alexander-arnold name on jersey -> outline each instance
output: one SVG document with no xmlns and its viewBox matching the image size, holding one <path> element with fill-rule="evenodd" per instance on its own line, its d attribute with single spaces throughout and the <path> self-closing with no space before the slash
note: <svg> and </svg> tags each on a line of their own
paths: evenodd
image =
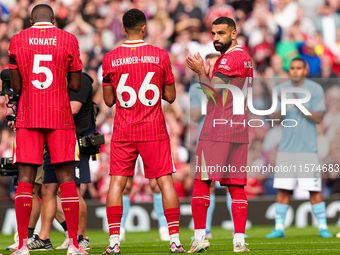
<svg viewBox="0 0 340 255">
<path fill-rule="evenodd" d="M 151 63 L 158 64 L 159 62 L 159 57 L 153 56 L 141 56 L 140 58 L 136 56 L 137 57 L 132 57 L 120 58 L 113 60 L 112 61 L 112 67 L 116 67 L 121 65 L 132 64 L 147 63 Z"/>
<path fill-rule="evenodd" d="M 56 36 L 53 38 L 29 38 L 29 45 L 44 45 L 53 46 L 57 46 L 57 38 Z"/>
</svg>

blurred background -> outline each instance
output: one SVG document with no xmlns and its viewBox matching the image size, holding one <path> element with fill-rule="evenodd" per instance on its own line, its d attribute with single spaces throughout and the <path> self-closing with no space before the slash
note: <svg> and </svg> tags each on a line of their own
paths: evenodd
<svg viewBox="0 0 340 255">
<path fill-rule="evenodd" d="M 172 105 L 164 103 L 163 108 L 171 143 L 173 156 L 177 171 L 174 175 L 176 190 L 181 200 L 188 201 L 191 195 L 193 181 L 190 175 L 190 156 L 194 155 L 198 124 L 190 119 L 190 105 L 189 86 L 197 80 L 196 76 L 185 64 L 186 53 L 195 54 L 199 52 L 204 57 L 210 53 L 217 53 L 214 49 L 210 32 L 212 21 L 221 15 L 233 18 L 236 22 L 238 34 L 238 42 L 253 59 L 254 70 L 253 101 L 256 109 L 269 109 L 271 105 L 271 94 L 273 87 L 288 77 L 287 73 L 290 60 L 299 56 L 307 61 L 309 68 L 309 77 L 320 79 L 325 92 L 327 112 L 323 121 L 318 127 L 319 154 L 323 163 L 332 164 L 340 164 L 340 87 L 339 79 L 340 71 L 340 0 L 157 0 L 66 0 L 44 1 L 16 0 L 0 0 L 0 71 L 8 67 L 8 48 L 11 37 L 29 26 L 29 16 L 33 6 L 39 3 L 46 3 L 51 5 L 55 13 L 57 26 L 75 35 L 79 41 L 81 58 L 86 72 L 93 78 L 94 101 L 99 104 L 100 110 L 97 120 L 97 129 L 105 135 L 106 140 L 96 161 L 91 161 L 92 183 L 82 188 L 86 198 L 105 204 L 109 181 L 109 151 L 115 108 L 109 108 L 103 103 L 101 86 L 102 62 L 104 55 L 124 42 L 125 36 L 122 30 L 122 16 L 129 8 L 138 8 L 146 14 L 148 20 L 146 42 L 166 50 L 170 56 L 176 81 L 177 99 Z M 280 140 L 281 126 L 267 123 L 260 128 L 250 128 L 250 137 L 248 165 L 275 165 L 276 151 Z M 250 174 L 246 191 L 250 200 L 268 196 L 274 197 L 276 192 L 272 187 L 272 174 L 264 175 Z M 0 157 L 11 157 L 14 134 L 7 126 L 6 115 L 12 112 L 5 107 L 5 98 L 0 96 Z M 134 180 L 131 202 L 152 202 L 152 195 L 148 186 L 148 181 L 138 174 Z M 339 173 L 323 173 L 323 194 L 325 198 L 340 193 Z M 0 201 L 14 201 L 14 191 L 9 177 L 0 177 Z M 307 198 L 304 192 L 297 190 L 294 194 L 295 198 Z M 223 194 L 222 189 L 217 188 L 217 194 Z M 250 114 L 249 118 L 261 118 Z"/>
</svg>

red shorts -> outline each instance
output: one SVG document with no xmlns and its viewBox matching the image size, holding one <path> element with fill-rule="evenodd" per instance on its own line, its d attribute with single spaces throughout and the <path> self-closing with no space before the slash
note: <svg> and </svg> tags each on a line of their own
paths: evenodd
<svg viewBox="0 0 340 255">
<path fill-rule="evenodd" d="M 175 170 L 171 154 L 170 143 L 170 139 L 157 141 L 135 142 L 122 142 L 112 141 L 111 144 L 110 169 L 110 175 L 127 176 L 134 176 L 135 164 L 139 153 L 143 161 L 145 177 L 149 179 L 156 178 L 170 174 L 175 172 Z"/>
<path fill-rule="evenodd" d="M 196 152 L 195 173 L 195 180 L 210 180 L 219 181 L 222 186 L 231 185 L 246 185 L 247 181 L 247 175 L 245 167 L 247 166 L 247 160 L 248 144 L 223 142 L 205 141 L 200 140 L 198 144 Z"/>
<path fill-rule="evenodd" d="M 45 141 L 51 156 L 51 162 L 52 164 L 70 161 L 79 161 L 79 148 L 74 129 L 63 130 L 47 129 L 29 129 L 21 128 L 16 130 L 16 132 L 13 149 L 13 163 L 24 163 L 42 165 L 43 154 Z"/>
</svg>

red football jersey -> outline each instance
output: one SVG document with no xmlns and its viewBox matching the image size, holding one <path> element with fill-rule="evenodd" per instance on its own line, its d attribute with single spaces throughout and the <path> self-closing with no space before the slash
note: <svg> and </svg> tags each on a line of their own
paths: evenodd
<svg viewBox="0 0 340 255">
<path fill-rule="evenodd" d="M 9 69 L 19 69 L 22 79 L 22 90 L 18 107 L 18 113 L 16 123 L 16 128 L 37 128 L 60 129 L 73 129 L 74 125 L 67 87 L 67 73 L 82 70 L 82 63 L 80 59 L 78 42 L 75 36 L 54 26 L 50 23 L 40 22 L 12 37 L 10 42 L 9 51 L 10 62 Z"/>
<path fill-rule="evenodd" d="M 114 127 L 112 137 L 112 141 L 150 141 L 168 139 L 168 135 L 161 106 L 161 101 L 163 86 L 168 85 L 174 82 L 174 78 L 169 57 L 165 51 L 156 47 L 147 44 L 140 39 L 135 41 L 127 41 L 119 47 L 105 55 L 103 62 L 103 86 L 113 86 L 116 97 L 116 112 L 114 122 Z"/>
<path fill-rule="evenodd" d="M 223 89 L 222 94 L 220 97 L 221 101 L 215 99 L 216 103 L 210 98 L 208 101 L 206 117 L 203 126 L 200 136 L 200 140 L 218 141 L 236 143 L 249 143 L 248 132 L 248 120 L 246 108 L 246 100 L 248 88 L 252 85 L 253 72 L 252 59 L 245 53 L 244 53 L 241 46 L 237 45 L 229 50 L 224 54 L 219 57 L 214 66 L 213 77 L 217 77 L 223 79 L 229 85 L 236 86 L 239 92 L 243 94 L 243 97 L 235 97 L 229 89 Z M 243 114 L 239 115 L 233 115 L 233 103 L 236 98 L 238 100 L 244 100 L 243 104 L 244 108 Z"/>
</svg>

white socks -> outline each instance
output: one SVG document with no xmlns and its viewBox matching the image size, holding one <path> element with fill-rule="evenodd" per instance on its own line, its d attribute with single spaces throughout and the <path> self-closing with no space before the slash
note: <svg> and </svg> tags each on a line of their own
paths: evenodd
<svg viewBox="0 0 340 255">
<path fill-rule="evenodd" d="M 194 241 L 200 241 L 202 240 L 204 235 L 206 234 L 206 230 L 204 229 L 195 229 L 194 234 Z"/>
<path fill-rule="evenodd" d="M 179 238 L 179 233 L 174 234 L 170 235 L 170 246 L 174 241 L 177 247 L 178 246 L 181 244 Z"/>
<path fill-rule="evenodd" d="M 276 223 L 275 225 L 275 229 L 279 229 L 283 231 L 284 231 L 284 224 L 280 223 Z"/>
<path fill-rule="evenodd" d="M 119 235 L 110 235 L 109 242 L 110 240 L 110 247 L 114 247 L 114 246 L 117 242 L 119 247 L 120 246 Z"/>
<path fill-rule="evenodd" d="M 244 234 L 242 233 L 236 233 L 235 235 L 234 233 L 233 244 L 234 245 L 236 245 L 237 242 L 241 243 L 242 247 L 243 246 L 245 245 Z"/>
<path fill-rule="evenodd" d="M 318 225 L 319 230 L 322 229 L 328 229 L 327 224 L 322 224 Z"/>
</svg>

